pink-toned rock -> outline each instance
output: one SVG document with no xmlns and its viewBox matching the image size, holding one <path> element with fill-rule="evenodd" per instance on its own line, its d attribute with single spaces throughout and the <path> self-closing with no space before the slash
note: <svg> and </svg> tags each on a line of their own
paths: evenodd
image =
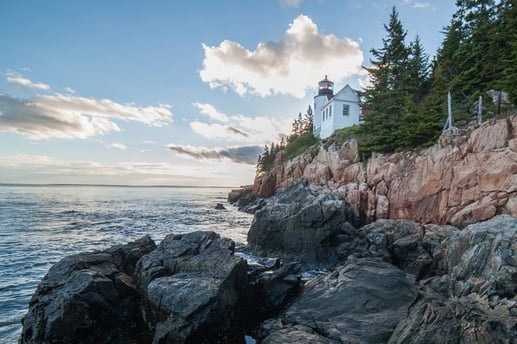
<svg viewBox="0 0 517 344">
<path fill-rule="evenodd" d="M 275 193 L 276 189 L 276 175 L 272 173 L 262 173 L 255 178 L 254 185 L 254 192 L 260 197 L 270 197 Z"/>
<path fill-rule="evenodd" d="M 389 204 L 390 204 L 389 200 L 386 196 L 382 195 L 377 195 L 376 198 L 376 218 L 379 219 L 387 219 L 389 216 Z"/>
<path fill-rule="evenodd" d="M 510 117 L 509 120 L 512 127 L 512 137 L 515 139 L 517 139 L 517 115 L 514 115 Z"/>
<path fill-rule="evenodd" d="M 511 139 L 510 141 L 509 139 L 508 145 L 510 149 L 511 150 L 515 152 L 517 152 L 517 139 Z"/>
<path fill-rule="evenodd" d="M 461 209 L 456 213 L 451 216 L 450 222 L 454 224 L 469 224 L 478 222 L 486 220 L 491 218 L 495 216 L 497 211 L 496 207 L 490 202 L 486 202 L 485 200 L 480 200 L 482 201 L 475 202 Z"/>
<path fill-rule="evenodd" d="M 474 130 L 469 136 L 465 133 L 453 136 L 442 136 L 439 143 L 418 153 L 372 154 L 367 163 L 360 162 L 357 144 L 355 140 L 348 141 L 340 147 L 333 145 L 326 147 L 322 144 L 316 157 L 306 154 L 289 161 L 284 161 L 283 166 L 272 170 L 270 179 L 259 174 L 256 181 L 262 194 L 271 194 L 271 185 L 275 184 L 276 188 L 289 186 L 296 180 L 302 178 L 327 188 L 351 205 L 359 208 L 370 222 L 381 216 L 396 219 L 406 218 L 425 223 L 445 223 L 449 221 L 459 224 L 469 223 L 488 219 L 498 213 L 510 213 L 517 216 L 517 128 L 517 115 L 508 118 L 489 122 Z"/>
<path fill-rule="evenodd" d="M 514 196 L 508 199 L 505 205 L 505 210 L 511 215 L 516 218 L 517 218 L 517 194 L 514 195 Z"/>
<path fill-rule="evenodd" d="M 485 151 L 501 148 L 506 146 L 511 134 L 509 123 L 510 121 L 506 119 L 501 119 L 493 123 L 487 123 L 472 132 L 468 140 L 468 144 L 469 150 L 475 153 Z"/>
<path fill-rule="evenodd" d="M 345 142 L 341 147 L 339 152 L 339 156 L 341 160 L 345 160 L 350 162 L 352 164 L 356 163 L 360 161 L 358 145 L 358 142 L 354 139 Z"/>
</svg>

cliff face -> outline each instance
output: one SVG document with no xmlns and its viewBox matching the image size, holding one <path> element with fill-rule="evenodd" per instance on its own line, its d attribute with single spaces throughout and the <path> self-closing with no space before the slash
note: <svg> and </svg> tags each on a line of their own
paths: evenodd
<svg viewBox="0 0 517 344">
<path fill-rule="evenodd" d="M 280 152 L 275 166 L 270 172 L 257 175 L 254 182 L 254 190 L 260 197 L 269 197 L 278 189 L 287 187 L 297 180 L 303 178 L 340 198 L 363 213 L 368 221 L 385 218 L 398 219 L 410 219 L 425 223 L 442 223 L 467 224 L 489 219 L 497 214 L 510 214 L 517 219 L 517 114 L 507 118 L 488 122 L 467 135 L 443 136 L 436 145 L 417 153 L 374 154 L 367 162 L 360 161 L 356 140 L 347 141 L 340 147 L 333 144 L 327 147 L 321 143 L 318 155 L 312 158 L 308 153 L 284 162 Z"/>
</svg>

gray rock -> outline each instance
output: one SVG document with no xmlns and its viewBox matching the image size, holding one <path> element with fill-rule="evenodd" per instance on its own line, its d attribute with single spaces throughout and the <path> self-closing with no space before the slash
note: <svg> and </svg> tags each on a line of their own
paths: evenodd
<svg viewBox="0 0 517 344">
<path fill-rule="evenodd" d="M 517 258 L 517 220 L 508 216 L 498 216 L 488 221 L 471 225 L 461 231 L 454 231 L 441 246 L 443 255 L 441 275 L 421 281 L 426 287 L 421 291 L 419 300 L 410 310 L 409 316 L 398 325 L 391 338 L 390 343 L 511 343 L 517 343 Z"/>
<path fill-rule="evenodd" d="M 487 221 L 470 225 L 463 230 L 454 234 L 448 238 L 446 250 L 446 263 L 449 280 L 450 295 L 459 297 L 475 293 L 488 296 L 496 295 L 509 298 L 515 297 L 517 293 L 517 220 L 507 215 L 502 215 Z"/>
<path fill-rule="evenodd" d="M 315 331 L 308 327 L 300 325 L 296 325 L 292 326 L 278 330 L 267 337 L 261 342 L 264 344 L 323 344 L 340 343 L 335 341 L 331 340 L 320 335 Z"/>
<path fill-rule="evenodd" d="M 417 294 L 414 281 L 414 277 L 387 263 L 378 258 L 350 258 L 347 265 L 337 268 L 334 272 L 321 277 L 317 277 L 308 283 L 302 296 L 287 310 L 284 321 L 287 325 L 282 329 L 283 333 L 274 332 L 269 337 L 274 338 L 279 334 L 283 338 L 288 335 L 284 333 L 292 325 L 301 325 L 309 328 L 328 340 L 318 339 L 323 343 L 331 342 L 344 343 L 386 343 L 399 322 L 406 317 L 410 305 L 415 301 Z"/>
<path fill-rule="evenodd" d="M 246 261 L 234 255 L 234 242 L 211 232 L 196 232 L 182 235 L 167 235 L 156 250 L 141 258 L 137 265 L 136 273 L 139 290 L 145 297 L 144 315 L 147 322 L 154 331 L 153 343 L 214 343 L 220 341 L 230 341 L 230 337 L 239 331 L 234 328 L 240 324 L 241 310 L 240 303 L 245 296 L 248 281 Z"/>
<path fill-rule="evenodd" d="M 390 344 L 416 344 L 439 343 L 447 344 L 460 343 L 461 333 L 462 330 L 460 322 L 455 317 L 453 310 L 449 307 L 447 299 L 434 293 L 422 292 L 418 301 L 411 308 L 408 316 L 399 323 L 388 342 Z"/>
<path fill-rule="evenodd" d="M 43 278 L 29 304 L 29 310 L 23 321 L 23 328 L 20 343 L 126 343 L 137 337 L 145 337 L 149 334 L 138 310 L 140 299 L 130 276 L 138 259 L 155 248 L 155 243 L 147 236 L 126 245 L 117 246 L 102 252 L 83 253 L 67 257 L 51 267 L 47 275 Z"/>
<path fill-rule="evenodd" d="M 248 241 L 251 251 L 256 255 L 281 257 L 285 261 L 297 261 L 307 268 L 333 267 L 343 262 L 352 252 L 359 251 L 363 241 L 357 238 L 356 229 L 347 220 L 347 207 L 343 201 L 333 199 L 329 194 L 315 195 L 304 184 L 298 183 L 268 201 L 268 204 L 256 213 L 248 234 Z"/>
<path fill-rule="evenodd" d="M 444 240 L 459 229 L 451 226 L 423 225 L 407 220 L 379 220 L 371 224 L 365 226 L 360 229 L 360 235 L 365 238 L 368 246 L 368 251 L 372 256 L 379 257 L 397 266 L 403 270 L 414 275 L 419 279 L 423 279 L 440 274 L 446 273 L 443 264 L 443 260 L 445 252 Z"/>
</svg>

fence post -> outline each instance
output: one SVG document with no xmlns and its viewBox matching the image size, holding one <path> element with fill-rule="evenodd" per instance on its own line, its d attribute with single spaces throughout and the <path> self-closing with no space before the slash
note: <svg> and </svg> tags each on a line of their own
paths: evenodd
<svg viewBox="0 0 517 344">
<path fill-rule="evenodd" d="M 482 121 L 482 110 L 483 112 L 482 101 L 483 97 L 481 96 L 479 97 L 478 108 L 478 124 L 481 125 Z"/>
</svg>

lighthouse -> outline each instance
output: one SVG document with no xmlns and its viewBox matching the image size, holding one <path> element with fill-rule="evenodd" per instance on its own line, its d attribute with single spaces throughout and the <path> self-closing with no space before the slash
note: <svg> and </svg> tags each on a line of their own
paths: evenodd
<svg viewBox="0 0 517 344">
<path fill-rule="evenodd" d="M 328 79 L 327 75 L 325 75 L 325 78 L 318 83 L 318 94 L 314 96 L 314 108 L 313 106 L 314 112 L 313 114 L 314 118 L 313 133 L 316 137 L 320 137 L 322 120 L 322 116 L 320 114 L 321 110 L 326 103 L 333 98 L 334 94 L 333 93 L 334 83 Z"/>
<path fill-rule="evenodd" d="M 313 113 L 314 119 L 313 132 L 314 136 L 324 139 L 332 135 L 335 130 L 355 125 L 360 123 L 360 116 L 361 110 L 359 102 L 359 97 L 356 91 L 349 86 L 348 84 L 334 94 L 334 82 L 330 81 L 325 74 L 325 78 L 318 83 L 318 93 L 314 97 L 314 109 Z"/>
</svg>

